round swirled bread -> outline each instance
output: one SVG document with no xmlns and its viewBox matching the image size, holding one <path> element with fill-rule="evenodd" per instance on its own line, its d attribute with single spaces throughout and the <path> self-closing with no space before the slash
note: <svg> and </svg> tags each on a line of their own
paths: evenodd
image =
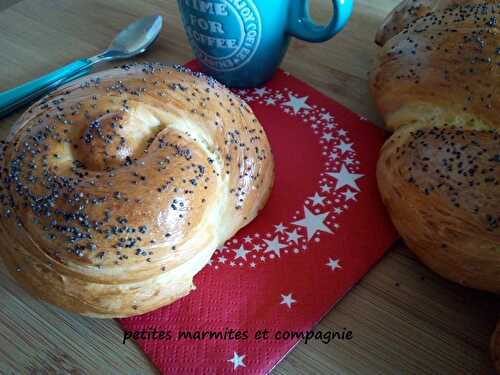
<svg viewBox="0 0 500 375">
<path fill-rule="evenodd" d="M 266 135 L 248 105 L 214 80 L 179 67 L 169 67 L 159 64 L 136 64 L 100 72 L 62 87 L 34 105 L 19 118 L 2 147 L 0 179 L 0 232 L 4 243 L 0 255 L 10 272 L 32 295 L 77 313 L 98 317 L 123 317 L 147 312 L 185 296 L 193 287 L 192 278 L 207 262 L 216 248 L 254 218 L 267 200 L 273 183 L 273 159 Z"/>
</svg>

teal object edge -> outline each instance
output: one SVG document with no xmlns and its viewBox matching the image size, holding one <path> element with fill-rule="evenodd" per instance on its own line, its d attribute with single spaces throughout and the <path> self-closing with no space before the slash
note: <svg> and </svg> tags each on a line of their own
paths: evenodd
<svg viewBox="0 0 500 375">
<path fill-rule="evenodd" d="M 0 93 L 0 118 L 15 110 L 20 104 L 24 104 L 33 100 L 61 84 L 84 75 L 84 73 L 88 73 L 91 62 L 89 59 L 80 59 L 55 70 L 43 76 L 6 91 Z M 36 97 L 33 97 L 33 93 L 36 93 Z"/>
<path fill-rule="evenodd" d="M 311 18 L 309 10 L 309 0 L 295 0 L 290 7 L 290 13 L 288 27 L 288 33 L 297 38 L 310 42 L 323 42 L 330 39 L 343 29 L 347 23 L 353 10 L 354 0 L 332 0 L 334 12 L 333 16 L 330 22 L 327 26 L 321 26 L 316 24 Z"/>
</svg>

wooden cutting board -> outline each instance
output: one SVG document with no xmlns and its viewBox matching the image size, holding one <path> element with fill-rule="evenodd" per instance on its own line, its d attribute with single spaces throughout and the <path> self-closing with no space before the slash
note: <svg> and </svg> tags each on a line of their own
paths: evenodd
<svg viewBox="0 0 500 375">
<path fill-rule="evenodd" d="M 493 372 L 488 356 L 488 340 L 500 312 L 500 302 L 495 297 L 448 283 L 421 266 L 401 243 L 393 249 L 339 305 L 322 321 L 318 329 L 329 330 L 345 327 L 353 331 L 355 339 L 345 343 L 300 345 L 274 370 L 273 374 L 386 374 L 390 373 L 441 374 L 485 374 Z M 181 25 L 175 0 L 0 0 L 0 91 L 35 77 L 74 59 L 92 55 L 105 48 L 116 32 L 138 17 L 158 13 L 165 17 L 165 28 L 152 51 L 142 59 L 184 64 L 192 55 Z M 74 315 L 31 298 L 17 286 L 0 265 L 0 374 L 152 374 L 156 371 L 133 343 L 122 344 L 122 332 L 113 320 L 95 320 Z M 397 0 L 357 0 L 354 15 L 347 29 L 337 38 L 322 44 L 310 44 L 298 41 L 293 42 L 283 66 L 286 70 L 362 115 L 381 125 L 368 91 L 367 74 L 373 64 L 376 48 L 372 42 L 375 30 L 387 13 L 397 4 Z M 324 20 L 328 17 L 331 6 L 328 0 L 311 1 L 313 14 Z M 18 115 L 0 121 L 0 136 L 4 136 Z"/>
</svg>

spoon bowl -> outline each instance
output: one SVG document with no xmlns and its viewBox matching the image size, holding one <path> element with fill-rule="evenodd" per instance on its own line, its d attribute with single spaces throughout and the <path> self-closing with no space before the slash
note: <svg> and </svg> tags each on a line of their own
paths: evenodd
<svg viewBox="0 0 500 375">
<path fill-rule="evenodd" d="M 105 53 L 109 53 L 113 54 L 113 58 L 128 58 L 144 52 L 157 38 L 163 26 L 163 17 L 159 15 L 155 15 L 153 16 L 146 16 L 130 24 L 117 35 L 108 48 Z"/>
<path fill-rule="evenodd" d="M 90 72 L 92 67 L 99 62 L 130 58 L 146 51 L 153 43 L 157 38 L 163 26 L 163 17 L 158 15 L 144 17 L 130 24 L 117 35 L 105 51 L 92 57 L 78 60 L 72 62 L 43 76 L 6 91 L 0 93 L 0 118 L 12 112 L 21 106 L 30 103 L 34 100 L 61 85 L 69 82 Z"/>
</svg>

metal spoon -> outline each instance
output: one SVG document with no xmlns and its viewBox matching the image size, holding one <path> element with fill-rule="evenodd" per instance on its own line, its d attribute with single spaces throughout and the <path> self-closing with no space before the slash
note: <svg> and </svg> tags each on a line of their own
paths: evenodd
<svg viewBox="0 0 500 375">
<path fill-rule="evenodd" d="M 142 53 L 154 42 L 162 28 L 163 20 L 162 16 L 157 15 L 155 16 L 146 16 L 130 24 L 118 34 L 105 51 L 92 57 L 78 60 L 64 66 L 41 77 L 6 91 L 0 93 L 0 117 L 7 115 L 21 106 L 30 102 L 51 90 L 63 84 L 87 74 L 95 64 L 106 61 L 129 58 Z"/>
</svg>

